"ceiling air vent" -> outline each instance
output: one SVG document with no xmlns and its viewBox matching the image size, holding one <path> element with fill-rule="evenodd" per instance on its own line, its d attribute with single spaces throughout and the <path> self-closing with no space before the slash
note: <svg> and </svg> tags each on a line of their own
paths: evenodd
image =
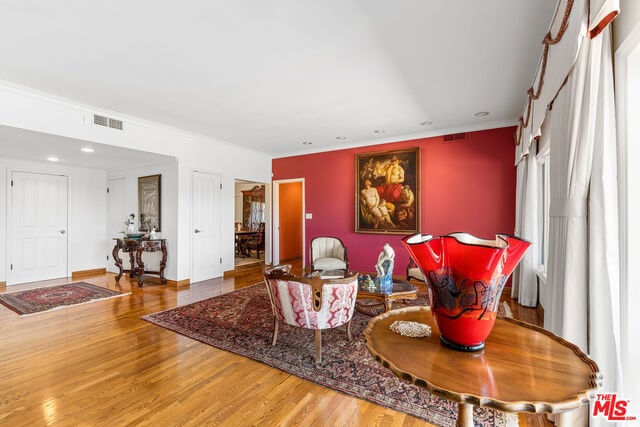
<svg viewBox="0 0 640 427">
<path fill-rule="evenodd" d="M 443 138 L 443 143 L 449 143 L 455 141 L 459 141 L 466 140 L 466 133 L 457 133 L 455 134 L 444 135 Z"/>
<path fill-rule="evenodd" d="M 93 120 L 94 124 L 102 126 L 108 126 L 109 119 L 107 117 L 94 114 L 94 118 Z"/>
<path fill-rule="evenodd" d="M 123 130 L 123 122 L 120 120 L 113 119 L 109 118 L 109 127 L 120 130 Z"/>
<path fill-rule="evenodd" d="M 119 130 L 123 130 L 123 121 L 119 120 L 95 114 L 94 113 L 93 120 L 93 124 L 101 126 L 108 127 Z"/>
</svg>

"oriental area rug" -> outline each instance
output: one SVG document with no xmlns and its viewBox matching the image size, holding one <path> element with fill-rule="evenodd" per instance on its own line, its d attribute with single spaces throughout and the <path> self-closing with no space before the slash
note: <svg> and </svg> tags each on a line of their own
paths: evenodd
<svg viewBox="0 0 640 427">
<path fill-rule="evenodd" d="M 188 305 L 144 316 L 144 320 L 202 342 L 252 359 L 328 388 L 407 414 L 439 426 L 456 426 L 457 404 L 433 395 L 421 388 L 398 378 L 376 361 L 366 348 L 363 331 L 371 317 L 355 312 L 351 326 L 353 340 L 348 343 L 344 327 L 322 331 L 322 363 L 316 367 L 314 336 L 313 331 L 281 324 L 277 344 L 272 347 L 273 317 L 268 295 L 263 283 L 252 286 Z M 474 408 L 475 426 L 498 426 L 517 425 L 517 416 L 483 408 Z M 423 293 L 412 305 L 427 305 L 427 295 Z"/>
<path fill-rule="evenodd" d="M 0 303 L 17 313 L 21 315 L 33 314 L 96 301 L 126 295 L 122 293 L 102 287 L 83 282 L 78 282 L 69 284 L 46 287 L 27 290 L 9 293 L 0 294 Z"/>
</svg>

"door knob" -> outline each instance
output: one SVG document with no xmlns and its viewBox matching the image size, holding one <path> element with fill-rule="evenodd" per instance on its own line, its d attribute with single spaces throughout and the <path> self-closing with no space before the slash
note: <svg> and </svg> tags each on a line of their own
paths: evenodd
<svg viewBox="0 0 640 427">
<path fill-rule="evenodd" d="M 66 232 L 64 229 L 59 231 L 61 234 L 65 234 Z"/>
<path fill-rule="evenodd" d="M 195 233 L 199 233 L 202 231 L 196 228 L 194 231 Z"/>
</svg>

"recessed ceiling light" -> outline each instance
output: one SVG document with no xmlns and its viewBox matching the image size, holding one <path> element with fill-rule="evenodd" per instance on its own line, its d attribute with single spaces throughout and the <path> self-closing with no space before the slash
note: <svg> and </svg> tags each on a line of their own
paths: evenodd
<svg viewBox="0 0 640 427">
<path fill-rule="evenodd" d="M 89 147 L 82 147 L 81 150 L 82 151 L 86 153 L 93 153 L 95 150 L 93 148 Z"/>
<path fill-rule="evenodd" d="M 376 129 L 375 131 L 374 129 L 374 133 L 379 134 L 385 133 L 387 131 L 383 129 Z"/>
<path fill-rule="evenodd" d="M 303 141 L 302 144 L 305 145 L 310 145 L 313 143 L 309 141 Z"/>
<path fill-rule="evenodd" d="M 420 125 L 423 126 L 428 126 L 433 124 L 432 121 L 423 121 L 425 122 L 421 122 Z"/>
<path fill-rule="evenodd" d="M 483 117 L 489 115 L 489 112 L 485 111 L 483 111 L 476 113 L 475 116 L 478 117 Z"/>
<path fill-rule="evenodd" d="M 344 136 L 336 136 L 336 139 L 339 140 L 344 140 L 347 138 Z"/>
<path fill-rule="evenodd" d="M 53 156 L 49 156 L 48 155 L 47 160 L 51 162 L 56 162 L 60 160 L 57 157 Z"/>
</svg>

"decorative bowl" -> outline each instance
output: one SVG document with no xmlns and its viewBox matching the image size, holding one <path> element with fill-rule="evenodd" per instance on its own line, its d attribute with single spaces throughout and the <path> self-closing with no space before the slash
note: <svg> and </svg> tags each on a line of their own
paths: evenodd
<svg viewBox="0 0 640 427">
<path fill-rule="evenodd" d="M 142 233 L 127 233 L 125 234 L 127 238 L 132 239 L 139 239 L 143 237 L 146 233 L 140 232 Z"/>
</svg>

